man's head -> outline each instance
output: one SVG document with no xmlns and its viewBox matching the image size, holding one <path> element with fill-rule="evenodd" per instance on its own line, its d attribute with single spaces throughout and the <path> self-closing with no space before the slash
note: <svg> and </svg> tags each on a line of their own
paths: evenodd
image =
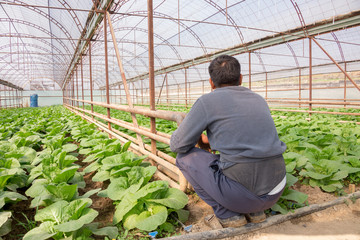
<svg viewBox="0 0 360 240">
<path fill-rule="evenodd" d="M 237 59 L 231 56 L 226 55 L 222 55 L 217 57 L 210 63 L 209 70 L 210 78 L 210 84 L 212 80 L 212 82 L 216 88 L 222 87 L 225 86 L 237 86 L 241 84 L 240 64 Z"/>
</svg>

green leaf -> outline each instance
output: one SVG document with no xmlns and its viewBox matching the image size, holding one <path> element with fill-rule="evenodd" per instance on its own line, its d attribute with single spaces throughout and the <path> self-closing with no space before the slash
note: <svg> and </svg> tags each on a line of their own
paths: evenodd
<svg viewBox="0 0 360 240">
<path fill-rule="evenodd" d="M 287 173 L 286 174 L 286 187 L 289 187 L 294 185 L 298 180 L 299 179 L 291 174 Z"/>
<path fill-rule="evenodd" d="M 55 233 L 57 232 L 51 232 L 50 230 L 54 224 L 55 223 L 49 222 L 43 222 L 45 223 L 41 223 L 40 226 L 31 230 L 24 235 L 23 240 L 43 240 L 48 239 L 57 234 Z"/>
<path fill-rule="evenodd" d="M 88 198 L 94 194 L 98 193 L 101 189 L 102 188 L 96 188 L 98 189 L 93 189 L 89 191 L 88 191 L 83 195 L 79 197 L 81 198 Z"/>
<path fill-rule="evenodd" d="M 339 171 L 337 172 L 332 176 L 331 180 L 336 181 L 336 180 L 340 180 L 346 178 L 348 176 L 348 172 L 346 171 Z"/>
<path fill-rule="evenodd" d="M 74 151 L 79 147 L 75 144 L 74 144 L 68 143 L 70 144 L 66 144 L 62 146 L 63 151 L 68 152 L 72 152 Z"/>
<path fill-rule="evenodd" d="M 286 213 L 287 215 L 288 211 L 287 209 L 282 207 L 278 204 L 277 203 L 271 207 L 271 211 L 272 210 L 276 212 L 280 212 L 280 213 L 285 215 Z"/>
<path fill-rule="evenodd" d="M 296 162 L 294 161 L 295 162 L 291 162 L 287 164 L 286 165 L 286 172 L 288 173 L 292 173 L 296 166 Z"/>
<path fill-rule="evenodd" d="M 125 192 L 129 187 L 129 185 L 126 177 L 118 177 L 120 178 L 115 178 L 109 185 L 107 189 L 108 197 L 115 201 L 117 200 L 121 200 L 123 197 L 125 193 Z M 135 190 L 136 192 L 139 188 Z"/>
<path fill-rule="evenodd" d="M 110 173 L 107 171 L 99 171 L 92 177 L 92 181 L 97 182 L 102 182 L 110 179 Z"/>
<path fill-rule="evenodd" d="M 311 177 L 311 178 L 319 180 L 322 179 L 326 178 L 332 175 L 330 174 L 326 174 L 328 175 L 318 173 L 316 172 L 308 171 L 307 174 L 307 176 Z"/>
<path fill-rule="evenodd" d="M 157 227 L 165 222 L 167 218 L 167 211 L 166 207 L 158 205 L 154 205 L 149 207 L 148 211 L 144 211 L 138 215 L 135 214 L 128 217 L 128 218 L 130 217 L 129 222 L 128 223 L 127 218 L 124 223 L 124 227 L 128 229 L 131 229 L 127 227 L 132 227 L 134 226 L 140 229 L 140 230 L 149 231 L 155 230 Z"/>
<path fill-rule="evenodd" d="M 69 185 L 65 183 L 61 183 L 57 185 L 50 185 L 46 186 L 46 189 L 52 194 L 58 198 L 68 201 L 71 201 L 75 195 L 75 194 L 77 191 L 77 185 Z"/>
<path fill-rule="evenodd" d="M 147 184 L 134 194 L 130 193 L 124 196 L 124 197 L 120 203 L 116 206 L 116 210 L 114 214 L 113 221 L 115 224 L 120 222 L 123 218 L 131 209 L 137 205 L 138 201 L 138 199 L 144 198 L 146 196 L 158 191 L 163 191 L 168 188 L 168 183 L 164 181 L 155 181 Z"/>
<path fill-rule="evenodd" d="M 30 197 L 35 198 L 37 196 L 42 195 L 42 193 L 46 192 L 46 187 L 45 187 L 48 183 L 49 182 L 45 179 L 38 179 L 34 180 L 31 186 L 26 190 L 25 194 Z"/>
<path fill-rule="evenodd" d="M 34 217 L 36 221 L 44 222 L 47 221 L 51 221 L 56 223 L 60 223 L 62 221 L 65 207 L 66 207 L 70 204 L 66 201 L 62 200 L 57 202 L 56 202 L 49 206 L 39 210 L 38 211 Z"/>
<path fill-rule="evenodd" d="M 177 213 L 179 221 L 182 222 L 186 222 L 188 219 L 190 212 L 187 210 L 183 209 L 179 209 L 174 211 Z"/>
<path fill-rule="evenodd" d="M 76 171 L 77 171 L 79 167 L 77 166 L 73 166 L 71 167 L 63 169 L 58 175 L 57 173 L 56 177 L 53 180 L 54 183 L 68 182 L 74 175 Z"/>
<path fill-rule="evenodd" d="M 12 219 L 10 218 L 12 214 L 8 211 L 3 211 L 5 212 L 0 212 L 0 238 L 5 235 L 9 233 L 11 230 L 11 225 Z"/>
<path fill-rule="evenodd" d="M 91 151 L 91 149 L 89 148 L 86 148 L 79 150 L 79 154 L 86 155 L 90 153 Z"/>
<path fill-rule="evenodd" d="M 140 230 L 149 231 L 155 230 L 157 227 L 165 222 L 167 218 L 167 211 L 166 207 L 160 206 L 154 206 L 149 209 L 149 211 L 141 213 L 138 217 L 136 227 L 140 229 Z M 151 214 L 149 216 L 148 212 L 149 213 Z"/>
<path fill-rule="evenodd" d="M 0 191 L 0 210 L 5 204 L 6 203 L 11 201 L 15 201 L 26 200 L 28 199 L 24 196 L 16 192 L 4 191 Z"/>
<path fill-rule="evenodd" d="M 87 208 L 83 210 L 81 217 L 75 220 L 71 220 L 67 222 L 60 224 L 54 226 L 54 229 L 59 231 L 62 232 L 70 232 L 78 230 L 86 224 L 90 223 L 97 217 L 98 213 L 98 212 L 93 209 Z"/>
<path fill-rule="evenodd" d="M 285 199 L 293 201 L 300 203 L 303 203 L 307 200 L 308 196 L 309 195 L 297 191 L 292 189 L 288 189 L 288 190 L 285 196 L 284 194 L 280 197 L 283 199 Z"/>
<path fill-rule="evenodd" d="M 126 152 L 130 146 L 131 142 L 132 141 L 129 141 L 123 145 L 121 152 Z"/>
<path fill-rule="evenodd" d="M 164 195 L 165 196 L 161 196 L 161 199 L 147 199 L 146 201 L 158 203 L 170 208 L 179 209 L 184 208 L 184 207 L 188 202 L 188 198 L 186 194 L 178 189 L 173 188 L 169 188 Z"/>
<path fill-rule="evenodd" d="M 111 239 L 115 239 L 119 233 L 119 231 L 117 227 L 113 227 L 109 226 L 108 227 L 104 227 L 99 229 L 96 229 L 92 230 L 93 234 L 101 236 L 107 236 Z"/>
</svg>

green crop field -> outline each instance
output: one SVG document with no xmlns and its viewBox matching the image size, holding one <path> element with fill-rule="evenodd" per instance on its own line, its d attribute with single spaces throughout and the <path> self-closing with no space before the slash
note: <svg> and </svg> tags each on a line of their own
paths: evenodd
<svg viewBox="0 0 360 240">
<path fill-rule="evenodd" d="M 35 214 L 28 217 L 27 229 L 24 233 L 24 239 L 61 239 L 70 237 L 98 235 L 113 238 L 136 231 L 146 234 L 155 230 L 162 236 L 175 233 L 177 225 L 174 217 L 185 222 L 189 214 L 184 208 L 188 201 L 187 196 L 179 190 L 168 187 L 168 183 L 164 181 L 156 181 L 152 178 L 157 168 L 144 161 L 147 156 L 137 156 L 128 150 L 129 143 L 122 145 L 117 139 L 109 139 L 107 134 L 98 131 L 94 125 L 88 123 L 61 106 L 54 107 L 14 109 L 10 110 L 0 110 L 0 230 L 0 235 L 7 239 L 15 239 L 11 231 L 15 224 L 11 222 L 14 211 L 12 207 L 21 201 L 29 201 L 29 207 L 35 209 Z M 318 187 L 323 191 L 338 195 L 345 194 L 344 190 L 350 183 L 358 185 L 360 181 L 360 126 L 355 123 L 360 117 L 337 115 L 323 115 L 313 114 L 310 121 L 308 114 L 273 111 L 273 118 L 281 140 L 287 144 L 287 149 L 284 155 L 287 173 L 287 185 L 279 202 L 268 211 L 285 214 L 293 209 L 307 205 L 307 195 L 294 189 L 294 184 L 301 184 Z M 94 220 L 100 214 L 92 208 L 93 196 L 110 198 L 115 206 L 112 223 L 102 227 Z M 166 133 L 171 134 L 177 127 L 176 123 L 157 119 L 157 130 Z M 85 174 L 92 174 L 92 182 L 108 182 L 104 188 L 88 189 L 84 180 Z M 111 110 L 111 117 L 131 122 L 131 117 L 129 113 Z M 167 145 L 157 142 L 157 148 L 176 158 Z M 137 115 L 140 126 L 150 127 L 150 119 Z M 112 127 L 135 137 L 132 131 L 114 125 Z M 161 109 L 188 112 L 186 108 L 162 107 Z M 106 108 L 94 107 L 95 112 L 106 113 Z M 341 111 L 358 112 L 354 109 L 342 109 Z M 149 143 L 149 139 L 144 138 L 144 143 Z M 349 122 L 341 123 L 340 120 Z"/>
</svg>

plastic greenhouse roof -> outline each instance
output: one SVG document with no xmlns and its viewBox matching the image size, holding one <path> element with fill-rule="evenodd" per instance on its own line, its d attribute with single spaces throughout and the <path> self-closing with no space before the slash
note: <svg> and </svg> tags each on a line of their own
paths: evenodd
<svg viewBox="0 0 360 240">
<path fill-rule="evenodd" d="M 253 81 L 261 80 L 267 72 L 270 78 L 292 76 L 299 69 L 309 68 L 309 36 L 314 37 L 325 50 L 339 63 L 350 62 L 353 70 L 360 70 L 360 1 L 356 0 L 266 0 L 244 0 L 240 1 L 228 0 L 153 0 L 153 13 L 155 86 L 161 86 L 166 72 L 169 76 L 169 84 L 180 84 L 184 82 L 185 66 L 187 81 L 192 82 L 208 79 L 207 67 L 210 60 L 221 53 L 231 54 L 239 59 L 246 82 L 249 71 L 249 59 L 251 59 L 251 72 Z M 143 0 L 92 0 L 73 1 L 67 0 L 0 0 L 0 80 L 6 81 L 26 90 L 59 90 L 63 88 L 71 76 L 80 78 L 81 74 L 84 78 L 85 88 L 89 88 L 89 52 L 88 43 L 91 37 L 91 53 L 92 77 L 95 83 L 95 88 L 100 89 L 105 87 L 105 54 L 103 13 L 99 11 L 109 7 L 112 22 L 126 77 L 137 88 L 147 88 L 149 67 L 147 1 Z M 114 88 L 122 83 L 110 32 L 107 27 L 107 39 L 110 86 Z M 314 42 L 312 48 L 312 64 L 325 72 L 330 71 L 332 62 Z M 82 54 L 82 62 L 78 60 Z"/>
</svg>

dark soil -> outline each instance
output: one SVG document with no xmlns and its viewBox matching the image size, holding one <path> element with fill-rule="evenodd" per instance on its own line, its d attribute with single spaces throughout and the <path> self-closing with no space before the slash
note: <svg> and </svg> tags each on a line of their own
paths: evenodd
<svg viewBox="0 0 360 240">
<path fill-rule="evenodd" d="M 28 223 L 36 224 L 34 222 L 34 216 L 36 212 L 36 209 L 32 208 L 30 208 L 31 200 L 33 199 L 30 199 L 26 200 L 20 201 L 14 204 L 7 204 L 3 209 L 4 211 L 8 211 L 7 210 L 12 212 L 12 222 L 11 227 L 12 231 L 8 234 L 5 236 L 3 236 L 3 240 L 9 240 L 22 239 L 24 235 L 28 232 L 30 225 L 32 225 Z M 26 196 L 25 193 L 26 189 L 18 189 L 17 192 L 25 196 Z"/>
</svg>

